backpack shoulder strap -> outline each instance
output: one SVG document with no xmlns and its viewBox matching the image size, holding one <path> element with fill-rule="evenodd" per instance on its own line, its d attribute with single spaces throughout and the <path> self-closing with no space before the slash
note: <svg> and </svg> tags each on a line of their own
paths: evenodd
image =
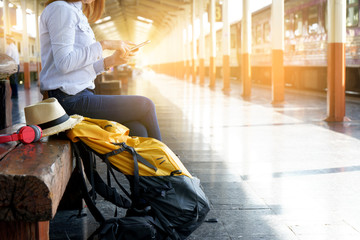
<svg viewBox="0 0 360 240">
<path fill-rule="evenodd" d="M 130 194 L 120 183 L 115 175 L 114 171 L 113 173 L 113 168 L 117 170 L 119 170 L 117 168 L 112 165 L 108 159 L 108 155 L 106 154 L 100 154 L 95 151 L 94 151 L 88 146 L 84 143 L 81 142 L 81 148 L 82 146 L 84 152 L 87 152 L 96 155 L 102 159 L 105 164 L 106 162 L 108 172 L 110 172 L 113 177 L 113 178 L 117 184 L 124 193 L 129 199 L 131 199 L 131 195 Z M 97 190 L 99 194 L 105 198 L 105 196 L 103 196 L 101 192 L 109 192 L 109 186 L 103 181 L 99 175 L 96 170 L 94 172 L 97 179 L 95 182 L 96 182 L 100 185 L 102 185 L 95 189 Z M 122 198 L 126 199 L 122 201 L 129 201 L 116 192 L 117 196 L 116 197 Z M 131 204 L 126 202 L 126 206 L 121 206 L 119 207 L 129 208 Z M 99 184 L 100 180 L 103 183 Z M 123 151 L 119 151 L 119 153 L 121 152 Z M 106 191 L 103 190 L 106 189 Z"/>
<path fill-rule="evenodd" d="M 74 150 L 74 153 L 76 161 L 76 167 L 75 169 L 77 170 L 81 177 L 80 185 L 82 193 L 82 195 L 92 215 L 93 215 L 97 222 L 103 223 L 105 220 L 104 216 L 103 216 L 99 210 L 95 205 L 90 196 L 88 192 L 85 180 L 81 162 L 79 150 L 76 144 L 73 143 L 72 145 Z"/>
<path fill-rule="evenodd" d="M 80 141 L 76 143 L 78 147 L 80 156 L 83 161 L 84 170 L 86 175 L 88 179 L 92 180 L 92 184 L 93 190 L 100 195 L 106 200 L 114 204 L 119 207 L 125 208 L 127 209 L 131 207 L 131 201 L 117 192 L 117 190 L 104 182 L 100 175 L 96 170 L 94 166 L 96 164 L 91 164 L 93 158 L 96 153 L 83 142 Z M 118 181 L 115 175 L 112 173 L 114 178 L 119 186 L 129 199 L 131 199 L 130 195 Z M 111 167 L 107 166 L 110 171 L 112 171 Z"/>
</svg>

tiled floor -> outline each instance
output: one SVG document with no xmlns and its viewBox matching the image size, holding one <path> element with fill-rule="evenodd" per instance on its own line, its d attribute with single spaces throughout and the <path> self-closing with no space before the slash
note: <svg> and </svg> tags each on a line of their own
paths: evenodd
<svg viewBox="0 0 360 240">
<path fill-rule="evenodd" d="M 256 240 L 260 239 L 275 240 L 290 240 L 294 239 L 309 240 L 343 240 L 360 239 L 360 162 L 360 102 L 356 99 L 347 99 L 347 116 L 353 121 L 341 123 L 328 123 L 323 121 L 326 116 L 326 99 L 324 94 L 301 93 L 287 90 L 285 103 L 278 105 L 271 105 L 271 93 L 269 88 L 254 86 L 251 99 L 245 101 L 240 96 L 240 86 L 234 82 L 232 93 L 226 95 L 220 90 L 221 82 L 217 91 L 167 76 L 147 72 L 141 76 L 137 76 L 129 83 L 128 94 L 141 94 L 153 99 L 156 105 L 163 140 L 182 160 L 185 165 L 192 174 L 198 176 L 211 203 L 211 209 L 207 218 L 217 218 L 217 223 L 204 222 L 188 239 L 199 239 L 222 240 L 233 239 Z M 51 239 L 84 239 L 96 229 L 97 225 L 89 213 L 85 218 L 69 217 L 77 212 L 59 212 L 51 224 Z M 114 208 L 103 202 L 98 203 L 104 211 L 113 212 Z M 22 95 L 18 101 L 23 103 Z M 24 107 L 19 103 L 19 109 Z"/>
</svg>

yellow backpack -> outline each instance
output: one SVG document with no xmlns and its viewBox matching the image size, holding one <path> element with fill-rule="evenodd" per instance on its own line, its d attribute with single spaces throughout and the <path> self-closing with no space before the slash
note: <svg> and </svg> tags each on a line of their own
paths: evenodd
<svg viewBox="0 0 360 240">
<path fill-rule="evenodd" d="M 200 184 L 200 180 L 190 174 L 177 156 L 162 142 L 152 138 L 144 137 L 130 137 L 128 128 L 114 121 L 86 118 L 66 133 L 73 142 L 80 142 L 74 145 L 78 166 L 80 166 L 79 158 L 82 159 L 85 172 L 90 182 L 92 181 L 93 190 L 115 205 L 128 209 L 126 217 L 121 219 L 111 220 L 110 224 L 119 224 L 130 217 L 137 217 L 141 221 L 148 217 L 152 219 L 152 223 L 158 231 L 156 239 L 185 239 L 197 228 L 201 225 L 210 209 L 209 202 Z M 111 187 L 111 183 L 105 184 L 91 163 L 93 158 L 92 153 L 94 153 L 104 161 L 121 189 L 131 201 L 131 203 L 124 197 L 120 195 Z M 117 227 L 113 228 L 105 227 L 104 218 L 88 195 L 83 194 L 90 211 L 97 221 L 106 229 L 118 229 L 114 235 L 119 239 L 130 239 L 124 235 L 125 230 Z M 131 195 L 120 184 L 112 171 L 113 168 L 123 173 L 130 182 Z M 129 236 L 135 234 L 143 234 L 138 230 L 129 230 Z M 87 192 L 85 182 L 83 181 L 83 192 Z M 78 172 L 83 168 L 78 167 Z"/>
<path fill-rule="evenodd" d="M 154 169 L 143 164 L 139 164 L 139 176 L 167 176 L 175 174 L 180 175 L 185 175 L 191 178 L 191 175 L 176 155 L 163 143 L 153 138 L 141 137 L 130 137 L 128 128 L 116 122 L 112 121 L 98 119 L 84 118 L 84 120 L 78 124 L 72 129 L 66 134 L 74 143 L 80 140 L 99 154 L 106 154 L 119 149 L 119 144 L 125 144 L 135 149 L 136 152 L 158 170 L 154 171 Z M 131 153 L 125 151 L 119 154 L 108 157 L 109 161 L 121 171 L 124 175 L 133 175 L 134 169 L 133 158 Z"/>
</svg>

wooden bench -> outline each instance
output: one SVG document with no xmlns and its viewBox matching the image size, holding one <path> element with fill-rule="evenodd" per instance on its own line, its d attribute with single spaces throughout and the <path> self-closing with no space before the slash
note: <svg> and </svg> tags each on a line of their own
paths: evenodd
<svg viewBox="0 0 360 240">
<path fill-rule="evenodd" d="M 95 80 L 95 92 L 96 94 L 105 95 L 121 95 L 121 87 L 122 89 L 121 81 L 115 80 L 106 80 L 104 76 L 105 75 L 98 75 L 96 79 Z"/>
<path fill-rule="evenodd" d="M 55 215 L 64 192 L 74 169 L 74 163 L 72 155 L 71 145 L 68 139 L 57 136 L 44 137 L 38 142 L 30 144 L 24 144 L 17 142 L 12 142 L 0 144 L 0 239 L 49 239 L 49 222 Z M 0 134 L 10 134 L 17 131 L 22 125 L 20 124 L 0 131 Z"/>
<path fill-rule="evenodd" d="M 121 82 L 116 80 L 112 80 L 110 81 L 105 81 L 97 83 L 96 88 L 96 94 L 107 95 L 121 95 Z"/>
</svg>

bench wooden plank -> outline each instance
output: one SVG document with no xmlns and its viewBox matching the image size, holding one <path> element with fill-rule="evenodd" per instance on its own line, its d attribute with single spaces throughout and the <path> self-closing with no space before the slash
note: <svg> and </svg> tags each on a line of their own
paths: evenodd
<svg viewBox="0 0 360 240">
<path fill-rule="evenodd" d="M 105 95 L 121 95 L 121 82 L 116 80 L 112 80 L 114 81 L 105 81 L 97 83 L 97 87 L 99 87 L 100 91 L 99 95 L 100 94 Z"/>
<path fill-rule="evenodd" d="M 0 239 L 6 239 L 27 240 L 31 239 L 42 240 L 48 240 L 49 238 L 49 221 L 37 222 L 1 222 L 0 220 Z"/>
<path fill-rule="evenodd" d="M 31 144 L 19 144 L 11 151 L 6 154 L 0 161 L 0 221 L 23 221 L 34 222 L 50 220 L 55 216 L 57 208 L 73 170 L 74 165 L 71 148 L 70 141 L 66 139 L 60 139 L 56 137 L 45 137 L 39 142 Z"/>
</svg>

